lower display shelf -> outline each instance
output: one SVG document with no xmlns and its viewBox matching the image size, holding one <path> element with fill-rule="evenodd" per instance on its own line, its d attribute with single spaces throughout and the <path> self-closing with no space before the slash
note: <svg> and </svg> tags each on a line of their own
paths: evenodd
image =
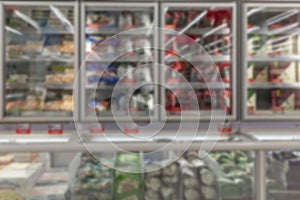
<svg viewBox="0 0 300 200">
<path fill-rule="evenodd" d="M 278 116 L 281 118 L 286 115 L 286 116 L 290 117 L 295 116 L 299 116 L 300 112 L 300 110 L 285 110 L 283 107 L 282 109 L 270 110 L 250 110 L 252 111 L 248 112 L 249 116 L 254 115 L 255 115 L 256 119 L 260 117 L 260 116 L 265 117 L 266 115 L 268 116 L 273 115 L 273 117 Z"/>
<path fill-rule="evenodd" d="M 251 89 L 268 89 L 281 88 L 294 89 L 298 89 L 300 88 L 300 84 L 298 82 L 292 83 L 277 83 L 261 82 L 258 82 L 254 83 L 248 83 L 247 87 Z"/>
<path fill-rule="evenodd" d="M 187 130 L 185 135 L 174 138 L 174 130 L 164 130 L 161 135 L 150 138 L 151 130 L 132 135 L 124 134 L 120 131 L 106 131 L 101 134 L 82 134 L 80 138 L 75 132 L 69 132 L 62 135 L 31 134 L 27 135 L 2 135 L 0 141 L 0 184 L 14 183 L 14 190 L 7 187 L 0 187 L 0 197 L 9 200 L 16 199 L 33 200 L 48 199 L 71 200 L 100 200 L 105 199 L 124 200 L 132 198 L 138 200 L 175 200 L 209 200 L 250 200 L 254 199 L 263 200 L 280 200 L 284 197 L 294 200 L 299 199 L 299 193 L 300 185 L 298 179 L 300 152 L 298 129 L 288 131 L 284 130 L 260 130 L 244 129 L 243 132 L 236 132 L 232 136 L 213 134 L 207 136 L 204 130 L 200 131 L 194 139 Z M 279 131 L 284 137 L 276 138 Z M 204 157 L 201 150 L 208 152 Z M 164 150 L 154 151 L 164 146 Z M 190 149 L 186 151 L 187 143 Z M 138 173 L 133 173 L 136 169 Z"/>
<path fill-rule="evenodd" d="M 142 130 L 134 134 L 125 134 L 120 130 L 108 130 L 98 134 L 89 134 L 88 131 L 80 131 L 80 135 L 76 132 L 66 132 L 62 134 L 57 134 L 49 135 L 46 133 L 33 133 L 29 135 L 22 135 L 10 133 L 1 135 L 0 144 L 0 152 L 22 152 L 26 151 L 35 152 L 83 152 L 87 148 L 92 152 L 105 152 L 125 150 L 130 151 L 153 151 L 165 146 L 164 150 L 185 151 L 186 149 L 197 150 L 201 149 L 205 150 L 226 151 L 234 149 L 243 150 L 267 150 L 290 149 L 300 149 L 299 143 L 300 137 L 298 136 L 299 130 L 288 131 L 280 129 L 272 130 L 249 130 L 245 129 L 242 133 L 237 133 L 232 136 L 225 134 L 225 135 L 218 133 L 218 130 L 212 131 L 199 130 L 198 132 L 186 130 L 178 132 L 174 136 L 174 131 L 170 130 L 163 130 L 157 135 L 153 136 L 153 131 Z M 234 136 L 238 138 L 245 138 L 248 140 L 233 140 Z M 277 137 L 280 132 L 281 137 Z"/>
<path fill-rule="evenodd" d="M 165 200 L 169 199 L 184 200 L 193 199 L 197 200 L 200 198 L 204 200 L 236 199 L 241 200 L 252 199 L 253 164 L 253 158 L 251 152 L 246 152 L 236 151 L 212 153 L 205 158 L 201 158 L 196 151 L 190 151 L 183 155 L 178 160 L 167 166 L 164 164 L 175 152 L 157 152 L 154 156 L 150 157 L 142 154 L 114 153 L 106 154 L 99 153 L 92 156 L 86 153 L 78 153 L 73 156 L 68 157 L 69 162 L 62 167 L 51 166 L 46 164 L 50 158 L 48 153 L 10 153 L 0 156 L 1 163 L 0 176 L 0 181 L 1 185 L 5 186 L 9 183 L 15 183 L 13 188 L 0 187 L 0 197 L 8 200 L 19 199 L 39 200 L 44 199 L 77 200 L 77 199 L 94 200 L 112 199 L 117 200 L 133 199 L 138 200 Z M 129 169 L 133 170 L 146 160 L 153 163 L 147 166 L 157 166 L 158 170 L 137 173 L 122 171 L 121 169 Z M 106 159 L 112 160 L 114 168 L 111 168 L 104 163 Z"/>
<path fill-rule="evenodd" d="M 42 135 L 36 135 L 32 137 L 33 136 L 23 135 L 1 135 L 0 139 L 0 143 L 3 144 L 31 144 L 36 143 L 34 144 L 51 143 L 58 143 L 58 144 L 62 143 L 66 143 L 70 142 L 70 136 L 60 136 Z"/>
</svg>

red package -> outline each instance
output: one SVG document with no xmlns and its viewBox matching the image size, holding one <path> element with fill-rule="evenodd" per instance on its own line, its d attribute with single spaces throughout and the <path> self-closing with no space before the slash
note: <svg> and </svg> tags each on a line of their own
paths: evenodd
<svg viewBox="0 0 300 200">
<path fill-rule="evenodd" d="M 30 134 L 31 130 L 31 125 L 29 124 L 16 124 L 16 133 L 19 134 Z"/>
<path fill-rule="evenodd" d="M 213 25 L 218 26 L 224 23 L 227 23 L 228 25 L 231 24 L 231 12 L 227 10 L 217 10 L 219 11 L 215 11 L 215 24 Z"/>
</svg>

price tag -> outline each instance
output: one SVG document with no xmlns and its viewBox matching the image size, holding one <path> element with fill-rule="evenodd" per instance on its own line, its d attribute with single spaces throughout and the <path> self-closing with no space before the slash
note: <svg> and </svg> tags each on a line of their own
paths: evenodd
<svg viewBox="0 0 300 200">
<path fill-rule="evenodd" d="M 31 130 L 31 124 L 27 123 L 24 123 L 20 124 L 16 124 L 16 133 L 19 134 L 30 134 Z"/>
<path fill-rule="evenodd" d="M 254 109 L 255 111 L 254 106 L 248 106 L 247 111 L 248 109 L 248 114 L 254 114 Z"/>
<path fill-rule="evenodd" d="M 300 140 L 300 137 L 298 136 L 296 136 L 292 138 L 293 139 L 291 140 L 298 141 Z"/>
<path fill-rule="evenodd" d="M 139 132 L 139 128 L 135 123 L 131 123 L 129 124 L 124 124 L 123 128 L 123 132 L 126 134 L 137 134 Z"/>
<path fill-rule="evenodd" d="M 274 61 L 274 67 L 277 68 L 279 67 L 279 62 L 278 61 Z"/>
<path fill-rule="evenodd" d="M 219 133 L 223 134 L 224 135 L 230 135 L 232 132 L 232 124 L 229 122 L 225 122 L 223 126 L 220 125 L 219 129 Z"/>
<path fill-rule="evenodd" d="M 285 108 L 280 106 L 281 107 L 273 106 L 272 109 L 273 113 L 279 113 L 284 114 Z"/>
<path fill-rule="evenodd" d="M 89 24 L 87 28 L 86 29 L 87 33 L 95 33 L 99 32 L 100 26 L 99 24 Z"/>
<path fill-rule="evenodd" d="M 63 132 L 63 124 L 49 124 L 48 127 L 48 134 L 62 134 Z"/>
<path fill-rule="evenodd" d="M 97 123 L 90 123 L 89 126 L 89 131 L 91 134 L 95 134 L 104 133 L 104 124 L 100 123 L 99 124 Z"/>
</svg>

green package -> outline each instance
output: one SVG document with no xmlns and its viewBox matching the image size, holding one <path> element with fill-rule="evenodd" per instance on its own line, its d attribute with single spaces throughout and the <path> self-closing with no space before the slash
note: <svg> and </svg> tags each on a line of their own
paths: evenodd
<svg viewBox="0 0 300 200">
<path fill-rule="evenodd" d="M 139 172 L 140 171 L 141 163 L 140 157 L 138 153 L 118 153 L 116 157 L 115 164 L 116 168 L 124 170 L 125 172 L 121 171 L 115 171 L 114 184 L 114 200 L 142 200 L 143 198 L 142 190 L 143 186 L 142 177 L 141 173 L 129 173 L 129 172 L 133 171 L 134 172 Z"/>
</svg>

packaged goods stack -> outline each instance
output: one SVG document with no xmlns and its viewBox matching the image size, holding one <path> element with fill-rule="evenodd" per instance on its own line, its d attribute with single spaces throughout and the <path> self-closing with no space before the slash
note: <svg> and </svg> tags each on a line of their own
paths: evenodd
<svg viewBox="0 0 300 200">
<path fill-rule="evenodd" d="M 5 70 L 5 90 L 6 94 L 5 103 L 5 115 L 12 117 L 20 117 L 24 116 L 28 117 L 45 116 L 43 117 L 60 116 L 72 116 L 73 104 L 72 93 L 75 76 L 74 65 L 75 48 L 74 35 L 74 14 L 72 6 L 26 6 L 22 7 L 16 6 L 6 6 L 5 9 L 6 16 L 5 25 L 9 31 L 5 31 L 6 44 L 5 65 L 7 70 Z"/>
<path fill-rule="evenodd" d="M 282 8 L 278 9 L 268 8 L 255 11 L 255 8 L 249 6 L 248 9 L 249 14 L 246 21 L 248 24 L 247 31 L 247 42 L 246 46 L 247 50 L 246 56 L 247 66 L 247 114 L 252 116 L 259 115 L 270 116 L 283 115 L 287 114 L 292 115 L 296 115 L 299 111 L 299 74 L 299 37 L 296 33 L 299 27 L 298 16 L 298 11 L 294 9 Z"/>
<path fill-rule="evenodd" d="M 112 171 L 113 170 L 102 164 L 95 158 L 88 154 L 83 154 L 81 159 L 81 163 L 79 167 L 75 181 L 71 184 L 70 189 L 70 199 L 79 200 L 83 199 L 86 200 L 112 200 L 113 176 Z"/>
<path fill-rule="evenodd" d="M 233 151 L 235 152 L 212 153 L 210 154 L 211 158 L 215 160 L 218 164 L 221 172 L 220 183 L 220 187 L 222 199 L 229 199 L 227 200 L 238 199 L 248 200 L 252 199 L 253 174 L 253 160 L 246 154 L 240 151 Z"/>
<path fill-rule="evenodd" d="M 211 111 L 212 109 L 225 111 L 229 116 L 232 112 L 232 92 L 229 87 L 232 81 L 232 41 L 231 37 L 232 25 L 232 9 L 224 7 L 211 9 L 209 8 L 183 8 L 174 6 L 170 6 L 165 13 L 165 28 L 173 29 L 189 36 L 189 39 L 178 36 L 174 39 L 174 33 L 169 31 L 164 35 L 166 43 L 171 42 L 165 54 L 165 64 L 182 74 L 184 78 L 188 81 L 193 88 L 199 102 L 199 108 L 205 113 Z M 176 95 L 183 99 L 180 106 L 172 91 L 166 90 L 165 100 L 166 104 L 165 107 L 170 115 L 176 115 L 181 111 L 190 111 L 194 109 L 187 97 L 191 96 L 185 89 L 183 82 L 171 74 L 166 74 L 166 82 L 170 87 L 174 87 Z M 184 55 L 176 55 L 175 52 L 179 52 Z M 211 99 L 219 99 L 214 103 Z M 198 48 L 194 43 L 199 43 Z M 210 64 L 211 59 L 215 62 Z M 191 39 L 195 40 L 192 43 Z"/>
<path fill-rule="evenodd" d="M 148 28 L 154 23 L 153 8 L 140 8 L 134 6 L 125 10 L 116 10 L 111 7 L 104 8 L 87 6 L 85 18 L 85 47 L 84 56 L 85 77 L 86 109 L 87 115 L 93 115 L 94 111 L 98 117 L 112 116 L 112 112 L 117 113 L 121 116 L 126 115 L 128 110 L 138 116 L 147 116 L 154 113 L 154 86 L 151 84 L 147 84 L 133 91 L 133 88 L 138 84 L 149 83 L 153 81 L 153 77 L 154 67 L 148 63 L 153 63 L 155 58 L 152 48 L 154 41 L 154 35 L 151 30 L 148 35 Z M 122 83 L 121 88 L 116 89 L 115 96 L 112 96 L 114 88 L 117 82 Z M 146 28 L 140 29 L 130 32 L 131 28 Z M 127 100 L 130 105 L 123 105 Z M 133 93 L 131 97 L 127 95 Z"/>
<path fill-rule="evenodd" d="M 185 157 L 181 159 L 180 164 L 181 162 L 181 178 L 182 192 L 183 200 L 195 200 L 202 199 L 209 200 L 218 199 L 219 191 L 218 178 L 218 171 L 214 169 L 217 166 L 211 166 L 207 163 L 208 159 L 200 159 L 197 152 L 189 152 Z"/>
<path fill-rule="evenodd" d="M 0 177 L 0 199 L 25 200 L 30 196 L 30 192 L 34 186 L 37 180 L 42 173 L 45 167 L 44 163 L 36 161 L 38 154 L 32 153 L 34 154 L 28 153 L 23 153 L 21 154 L 7 154 L 0 157 L 1 162 Z"/>
<path fill-rule="evenodd" d="M 140 173 L 141 167 L 141 159 L 139 153 L 117 153 L 115 161 L 115 165 L 117 170 L 114 171 L 114 184 L 113 191 L 114 199 L 117 200 L 142 200 L 143 198 L 143 185 L 144 183 L 142 177 L 142 173 Z"/>
</svg>

